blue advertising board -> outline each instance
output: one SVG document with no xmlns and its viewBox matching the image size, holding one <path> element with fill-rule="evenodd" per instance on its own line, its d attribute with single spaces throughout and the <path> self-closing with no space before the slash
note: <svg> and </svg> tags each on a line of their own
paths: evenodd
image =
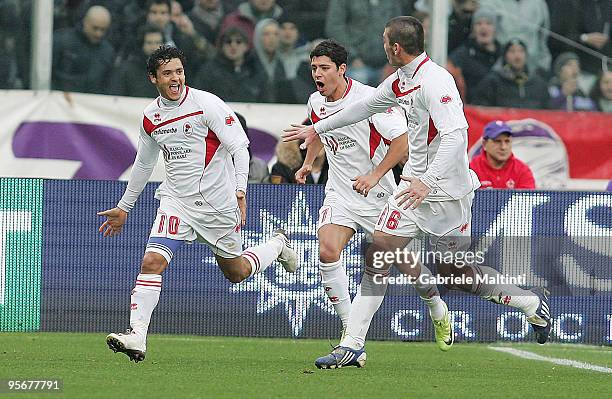
<svg viewBox="0 0 612 399">
<path fill-rule="evenodd" d="M 322 186 L 268 185 L 250 185 L 248 195 L 248 218 L 243 233 L 245 247 L 269 237 L 275 228 L 285 227 L 294 242 L 301 264 L 297 273 L 291 275 L 275 266 L 235 286 L 225 280 L 208 248 L 202 244 L 184 245 L 178 252 L 163 277 L 162 295 L 149 330 L 154 333 L 324 338 L 337 339 L 341 325 L 321 288 L 318 266 L 317 216 L 324 195 Z M 528 191 L 491 191 L 478 191 L 473 208 L 473 247 L 484 253 L 487 264 L 506 274 L 523 275 L 528 286 L 544 286 L 552 290 L 553 341 L 601 344 L 612 344 L 612 195 L 608 193 Z M 112 181 L 69 181 L 49 180 L 44 182 L 41 331 L 120 331 L 129 326 L 129 299 L 158 203 L 153 197 L 156 184 L 147 184 L 121 235 L 103 240 L 97 229 L 102 220 L 95 212 L 113 207 L 125 190 L 125 183 Z M 443 292 L 453 314 L 459 341 L 533 340 L 524 316 L 515 309 L 456 292 Z M 431 340 L 433 335 L 426 308 L 409 285 L 390 286 L 387 297 L 372 323 L 369 334 L 370 339 Z M 349 244 L 342 257 L 350 277 L 351 293 L 355 293 L 363 267 L 364 234 L 359 232 Z"/>
</svg>

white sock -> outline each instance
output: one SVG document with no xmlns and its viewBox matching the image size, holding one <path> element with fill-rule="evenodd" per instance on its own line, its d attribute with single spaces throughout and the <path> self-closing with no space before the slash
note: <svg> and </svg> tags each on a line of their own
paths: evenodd
<svg viewBox="0 0 612 399">
<path fill-rule="evenodd" d="M 474 278 L 472 289 L 473 293 L 493 302 L 500 304 L 504 304 L 521 310 L 529 317 L 534 315 L 540 302 L 536 294 L 531 291 L 523 289 L 513 284 L 491 284 L 484 282 L 479 282 Z M 493 278 L 501 274 L 491 267 L 478 265 L 471 266 L 475 276 L 478 274 L 489 278 Z"/>
<path fill-rule="evenodd" d="M 380 274 L 380 270 L 373 271 L 367 267 L 364 273 L 356 295 L 351 306 L 351 311 L 344 339 L 341 341 L 340 346 L 349 347 L 356 350 L 363 348 L 368 330 L 373 317 L 377 310 L 378 310 L 384 299 L 388 283 L 385 278 L 384 283 L 375 284 L 373 275 L 376 273 Z"/>
<path fill-rule="evenodd" d="M 319 262 L 319 267 L 321 280 L 325 293 L 329 299 L 342 322 L 343 328 L 346 328 L 349 319 L 351 307 L 351 302 L 349 290 L 349 280 L 345 270 L 340 259 L 338 261 L 330 263 Z"/>
<path fill-rule="evenodd" d="M 162 276 L 158 274 L 138 274 L 136 283 L 131 295 L 130 325 L 133 331 L 141 336 L 146 340 L 149 325 L 152 313 L 158 303 L 161 290 L 162 280 Z"/>
<path fill-rule="evenodd" d="M 251 265 L 250 277 L 255 274 L 264 272 L 279 256 L 284 246 L 284 243 L 281 238 L 272 238 L 267 241 L 254 247 L 250 247 L 243 251 L 242 255 Z"/>
<path fill-rule="evenodd" d="M 444 318 L 446 311 L 444 306 L 444 302 L 441 298 L 437 286 L 433 284 L 426 282 L 432 279 L 433 276 L 431 271 L 424 265 L 420 264 L 421 268 L 421 272 L 419 277 L 413 285 L 418 294 L 428 307 L 431 316 L 433 320 L 440 320 Z"/>
</svg>

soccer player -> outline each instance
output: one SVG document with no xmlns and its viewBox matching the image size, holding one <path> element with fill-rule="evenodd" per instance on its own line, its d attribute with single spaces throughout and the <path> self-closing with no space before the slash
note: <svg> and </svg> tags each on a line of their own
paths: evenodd
<svg viewBox="0 0 612 399">
<path fill-rule="evenodd" d="M 106 339 L 109 348 L 116 352 L 122 352 L 136 362 L 145 360 L 146 338 L 151 315 L 158 302 L 162 284 L 162 273 L 170 262 L 174 254 L 184 241 L 197 241 L 205 243 L 210 247 L 225 277 L 233 283 L 238 283 L 257 273 L 261 273 L 276 260 L 289 272 L 296 272 L 297 258 L 283 230 L 277 230 L 267 242 L 242 251 L 242 241 L 239 233 L 246 220 L 246 190 L 249 167 L 248 139 L 235 114 L 224 102 L 213 94 L 186 86 L 184 70 L 185 60 L 182 52 L 173 46 L 162 46 L 148 58 L 147 70 L 150 81 L 156 86 L 160 96 L 145 108 L 141 127 L 137 154 L 125 193 L 115 208 L 97 213 L 107 218 L 98 229 L 105 237 L 120 234 L 130 211 L 144 188 L 157 162 L 159 151 L 163 151 L 166 177 L 155 194 L 160 203 L 131 297 L 130 330 L 125 334 L 109 334 Z"/>
<path fill-rule="evenodd" d="M 405 247 L 411 240 L 422 232 L 428 234 L 435 251 L 456 253 L 469 247 L 471 231 L 471 207 L 475 189 L 479 187 L 478 177 L 468 168 L 467 147 L 467 122 L 464 115 L 462 103 L 452 76 L 443 68 L 432 62 L 424 51 L 424 36 L 422 24 L 413 17 L 402 16 L 391 19 L 386 25 L 383 36 L 384 48 L 390 64 L 398 69 L 379 86 L 375 93 L 333 115 L 310 126 L 293 125 L 284 135 L 285 140 L 305 139 L 304 145 L 309 145 L 316 135 L 355 123 L 389 107 L 398 105 L 402 107 L 408 120 L 409 132 L 409 159 L 404 168 L 402 181 L 382 211 L 376 227 L 371 253 L 390 251 Z M 449 285 L 449 288 L 460 289 L 498 303 L 502 303 L 522 310 L 533 327 L 539 344 L 546 342 L 552 326 L 546 290 L 535 288 L 529 291 L 513 285 L 487 282 L 500 274 L 489 266 L 467 265 L 461 268 L 452 264 L 444 263 L 438 258 L 438 266 L 440 274 L 471 277 L 473 284 Z M 338 365 L 346 359 L 360 356 L 363 350 L 360 342 L 347 340 L 320 361 Z M 376 309 L 359 309 L 353 304 L 346 336 L 350 338 L 356 335 L 354 318 L 371 319 Z M 411 262 L 395 262 L 400 271 L 419 281 L 424 271 L 423 265 L 415 259 Z M 443 310 L 441 304 L 438 309 L 429 307 L 434 320 L 441 316 Z M 452 331 L 444 339 L 449 347 L 453 340 Z M 365 273 L 361 285 L 374 276 Z M 478 274 L 489 278 L 484 282 L 477 279 Z M 380 272 L 391 266 L 386 263 Z M 372 263 L 372 257 L 367 257 L 366 262 Z"/>
<path fill-rule="evenodd" d="M 296 174 L 296 181 L 303 184 L 317 154 L 323 146 L 330 166 L 325 199 L 319 212 L 318 235 L 321 279 L 325 292 L 342 321 L 343 331 L 348 329 L 351 309 L 378 309 L 385 296 L 387 284 L 373 285 L 368 277 L 363 279 L 351 307 L 346 270 L 340 258 L 343 249 L 360 226 L 371 238 L 381 210 L 396 187 L 391 168 L 399 162 L 408 151 L 406 118 L 396 109 L 388 108 L 384 112 L 375 114 L 355 124 L 332 130 L 322 134 L 309 146 L 304 164 Z M 326 40 L 314 48 L 310 55 L 313 78 L 318 90 L 310 96 L 308 104 L 308 116 L 313 123 L 332 115 L 364 97 L 375 92 L 374 88 L 344 77 L 348 55 L 346 49 L 334 41 Z M 441 335 L 451 325 L 447 321 L 447 309 L 436 289 L 429 284 L 415 284 L 416 291 L 436 310 L 442 310 L 439 323 L 434 323 L 435 329 L 442 329 Z M 349 337 L 343 335 L 340 345 L 355 342 L 363 349 L 371 318 L 354 317 L 353 335 Z M 363 350 L 358 356 L 345 359 L 337 364 L 317 359 L 315 365 L 320 368 L 328 368 L 354 365 L 362 368 L 366 360 L 366 354 Z M 364 272 L 373 276 L 377 271 L 368 266 Z"/>
</svg>

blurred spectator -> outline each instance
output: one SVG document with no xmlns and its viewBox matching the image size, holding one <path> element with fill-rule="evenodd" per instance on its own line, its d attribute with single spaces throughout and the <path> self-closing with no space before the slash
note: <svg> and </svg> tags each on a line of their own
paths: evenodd
<svg viewBox="0 0 612 399">
<path fill-rule="evenodd" d="M 230 27 L 219 36 L 219 47 L 217 56 L 202 66 L 197 74 L 195 86 L 201 89 L 211 92 L 229 102 L 256 102 L 260 100 L 262 90 L 268 80 L 263 71 L 259 70 L 254 57 L 249 52 L 247 34 L 237 27 Z"/>
<path fill-rule="evenodd" d="M 261 98 L 262 102 L 279 103 L 296 103 L 292 85 L 289 80 L 280 57 L 279 46 L 279 25 L 274 19 L 264 19 L 258 23 L 255 29 L 254 39 L 254 46 L 258 62 L 258 68 L 264 72 L 267 78 L 267 82 L 262 89 L 263 96 Z"/>
<path fill-rule="evenodd" d="M 584 81 L 584 85 L 589 89 L 583 90 L 580 83 L 581 78 L 586 79 L 591 78 L 583 75 L 580 70 L 580 62 L 578 56 L 574 53 L 570 52 L 566 52 L 559 55 L 555 61 L 553 67 L 555 75 L 551 80 L 549 90 L 551 101 L 551 108 L 564 110 L 569 112 L 576 111 L 593 111 L 597 109 L 595 102 L 585 94 L 590 92 L 592 85 Z"/>
<path fill-rule="evenodd" d="M 194 27 L 198 33 L 207 39 L 211 43 L 217 43 L 217 36 L 221 22 L 225 14 L 222 2 L 219 0 L 196 0 L 193 9 L 188 14 L 194 25 Z"/>
<path fill-rule="evenodd" d="M 479 4 L 477 0 L 452 0 L 452 12 L 448 20 L 448 53 L 450 53 L 466 42 L 472 31 L 472 16 L 478 8 Z"/>
<path fill-rule="evenodd" d="M 112 94 L 126 96 L 153 98 L 157 97 L 159 94 L 155 86 L 149 80 L 148 76 L 145 72 L 147 59 L 154 51 L 164 44 L 163 37 L 163 33 L 158 27 L 147 25 L 139 31 L 138 37 L 139 49 L 133 53 L 117 67 L 113 77 Z"/>
<path fill-rule="evenodd" d="M 603 72 L 595 84 L 591 93 L 591 97 L 595 102 L 598 110 L 602 112 L 612 113 L 612 71 Z"/>
<path fill-rule="evenodd" d="M 580 0 L 546 0 L 550 14 L 550 27 L 551 31 L 563 36 L 575 42 L 579 42 L 579 24 L 581 12 Z M 559 54 L 569 51 L 577 51 L 574 47 L 557 39 L 549 35 L 548 42 L 548 46 L 553 60 L 557 58 Z"/>
<path fill-rule="evenodd" d="M 471 103 L 472 99 L 471 93 L 482 79 L 491 69 L 495 63 L 500 57 L 502 52 L 500 43 L 496 39 L 496 30 L 497 16 L 493 11 L 482 8 L 475 12 L 472 18 L 472 33 L 467 41 L 450 54 L 448 69 L 454 77 L 461 95 L 465 102 Z"/>
<path fill-rule="evenodd" d="M 309 57 L 311 42 L 298 47 L 298 40 L 300 36 L 300 32 L 296 23 L 285 14 L 280 18 L 279 25 L 279 55 L 284 67 L 287 78 L 292 82 L 292 87 L 296 103 L 306 103 L 312 89 L 312 83 L 310 61 Z"/>
<path fill-rule="evenodd" d="M 580 8 L 581 14 L 579 30 L 580 35 L 579 39 L 581 43 L 608 57 L 606 68 L 602 68 L 602 63 L 601 59 L 585 53 L 581 53 L 581 64 L 585 71 L 597 75 L 603 70 L 608 70 L 612 69 L 612 44 L 610 38 L 610 33 L 612 22 L 612 0 L 591 0 L 580 2 Z"/>
<path fill-rule="evenodd" d="M 497 39 L 504 45 L 512 38 L 517 38 L 524 42 L 529 50 L 529 55 L 528 64 L 532 73 L 545 73 L 549 71 L 551 66 L 551 56 L 547 44 L 548 36 L 547 32 L 550 28 L 549 10 L 545 0 L 480 0 L 481 6 L 496 11 L 499 17 L 498 34 Z"/>
<path fill-rule="evenodd" d="M 111 22 L 111 16 L 108 10 L 101 6 L 91 6 L 82 20 L 82 26 L 59 31 L 54 34 L 53 45 L 52 88 L 57 90 L 92 93 L 106 93 L 108 89 L 113 66 L 115 53 L 113 47 L 104 37 Z"/>
<path fill-rule="evenodd" d="M 21 78 L 21 72 L 18 65 L 17 46 L 16 39 L 18 35 L 19 22 L 18 13 L 16 6 L 10 2 L 4 1 L 0 3 L 0 51 L 3 55 L 0 58 L 0 89 L 21 89 L 25 87 Z"/>
<path fill-rule="evenodd" d="M 270 180 L 274 184 L 288 183 L 295 184 L 295 172 L 301 167 L 303 160 L 303 155 L 301 154 L 298 141 L 290 142 L 286 143 L 281 141 L 277 145 L 276 150 L 277 162 L 272 166 Z M 306 180 L 306 184 L 325 184 L 327 181 L 328 169 L 328 165 L 326 161 L 324 148 L 323 147 L 315 159 L 311 173 Z"/>
<path fill-rule="evenodd" d="M 270 182 L 274 184 L 289 183 L 295 184 L 295 173 L 301 166 L 303 160 L 300 151 L 298 141 L 290 142 L 285 142 L 279 141 L 276 147 L 276 152 L 277 162 L 272 166 L 270 176 Z"/>
<path fill-rule="evenodd" d="M 253 38 L 255 31 L 255 27 L 257 23 L 265 19 L 279 19 L 283 13 L 283 9 L 276 4 L 276 0 L 249 0 L 248 2 L 244 2 L 239 5 L 236 11 L 226 16 L 222 22 L 220 30 L 223 31 L 229 27 L 236 26 L 241 28 L 247 33 L 249 40 L 249 46 L 253 47 Z"/>
<path fill-rule="evenodd" d="M 253 156 L 252 153 L 251 146 L 249 146 L 248 150 L 250 158 L 249 167 L 248 183 L 269 183 L 270 175 L 267 164 L 265 161 L 260 158 Z M 252 142 L 251 138 L 249 134 L 248 128 L 245 117 L 236 111 L 236 116 L 237 116 L 242 127 L 250 141 Z"/>
<path fill-rule="evenodd" d="M 282 4 L 285 14 L 291 16 L 292 20 L 299 26 L 301 35 L 309 41 L 325 37 L 325 24 L 321 21 L 325 21 L 329 0 L 311 0 L 307 1 L 299 0 L 284 0 Z"/>
<path fill-rule="evenodd" d="M 215 53 L 214 46 L 203 37 L 198 34 L 188 17 L 182 13 L 177 13 L 178 9 L 175 6 L 175 14 L 174 18 L 178 23 L 173 22 L 171 12 L 172 6 L 170 0 L 148 0 L 146 6 L 146 23 L 157 27 L 164 32 L 164 40 L 165 44 L 175 46 L 181 49 L 186 56 L 190 61 L 187 66 L 187 75 L 194 73 L 195 66 L 213 57 Z"/>
<path fill-rule="evenodd" d="M 501 121 L 493 121 L 485 126 L 482 139 L 482 151 L 471 160 L 470 167 L 477 175 L 481 183 L 481 188 L 512 189 L 535 189 L 535 180 L 532 172 L 526 164 L 515 157 L 512 152 L 512 130 L 507 124 Z"/>
<path fill-rule="evenodd" d="M 550 105 L 547 85 L 543 79 L 534 74 L 530 74 L 526 65 L 527 55 L 527 49 L 524 43 L 518 39 L 511 39 L 503 49 L 503 56 L 494 66 L 490 72 L 485 76 L 475 89 L 472 99 L 474 104 L 489 106 L 524 108 L 546 108 Z"/>
<path fill-rule="evenodd" d="M 349 65 L 347 75 L 365 84 L 377 85 L 381 81 L 383 69 L 388 62 L 381 42 L 381 35 L 388 20 L 401 14 L 401 6 L 396 0 L 330 0 L 326 20 L 326 35 L 336 40 L 345 46 L 349 51 Z"/>
</svg>

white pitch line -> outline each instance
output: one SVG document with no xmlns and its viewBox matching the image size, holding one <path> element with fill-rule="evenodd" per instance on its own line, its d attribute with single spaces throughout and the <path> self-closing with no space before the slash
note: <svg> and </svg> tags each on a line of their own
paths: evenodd
<svg viewBox="0 0 612 399">
<path fill-rule="evenodd" d="M 567 359 L 549 357 L 540 355 L 527 351 L 504 347 L 496 347 L 488 346 L 489 349 L 500 352 L 508 353 L 515 356 L 531 360 L 543 361 L 560 365 L 568 366 L 580 369 L 585 369 L 605 373 L 612 373 L 612 369 L 607 367 L 589 364 L 584 362 Z"/>
</svg>

